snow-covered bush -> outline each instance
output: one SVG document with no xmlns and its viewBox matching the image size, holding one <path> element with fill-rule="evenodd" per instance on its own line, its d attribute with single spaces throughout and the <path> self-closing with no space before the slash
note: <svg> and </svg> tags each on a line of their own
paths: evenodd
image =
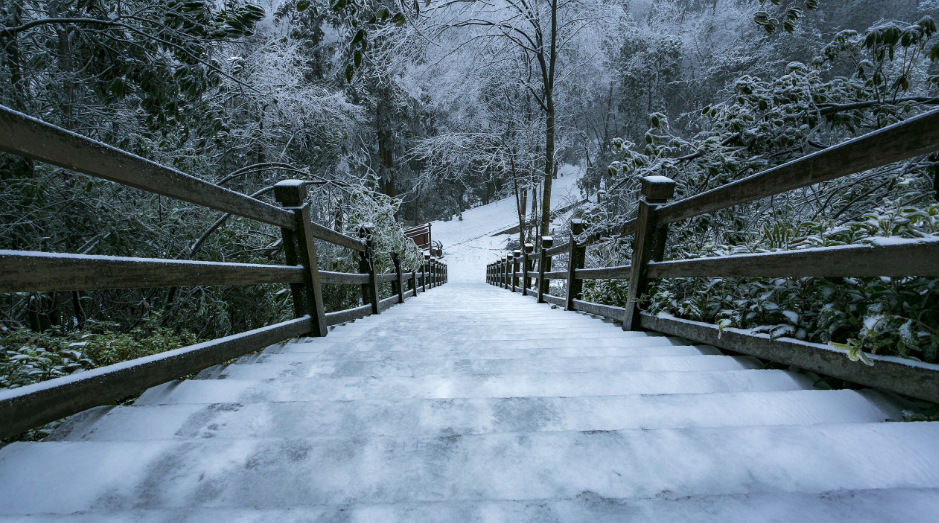
<svg viewBox="0 0 939 523">
<path fill-rule="evenodd" d="M 586 210 L 584 215 L 593 230 L 601 230 L 620 222 L 635 209 L 639 177 L 654 174 L 670 176 L 678 183 L 676 199 L 698 194 L 814 151 L 904 119 L 933 106 L 939 94 L 939 52 L 935 22 L 927 17 L 916 23 L 884 22 L 861 34 L 849 31 L 838 33 L 811 64 L 791 63 L 782 75 L 767 80 L 745 75 L 737 79 L 727 100 L 707 106 L 698 115 L 689 115 L 703 131 L 692 137 L 683 137 L 661 112 L 649 115 L 649 127 L 642 145 L 615 139 L 609 148 L 617 157 L 608 170 L 615 183 L 608 196 Z M 818 342 L 829 343 L 857 354 L 857 349 L 935 361 L 939 355 L 939 282 L 934 278 L 898 278 L 700 279 L 670 279 L 655 283 L 646 297 L 649 311 Z M 695 218 L 671 226 L 666 260 L 874 242 L 878 238 L 923 238 L 936 236 L 939 192 L 938 155 L 929 155 Z M 621 239 L 602 242 L 587 257 L 596 266 L 629 263 L 630 245 Z M 626 281 L 598 281 L 585 283 L 586 299 L 617 304 L 625 302 Z"/>
</svg>

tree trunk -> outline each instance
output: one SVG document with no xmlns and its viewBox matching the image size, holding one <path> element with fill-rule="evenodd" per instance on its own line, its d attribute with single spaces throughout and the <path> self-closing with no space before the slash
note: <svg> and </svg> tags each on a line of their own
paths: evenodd
<svg viewBox="0 0 939 523">
<path fill-rule="evenodd" d="M 553 93 L 549 91 L 545 95 L 546 103 L 546 137 L 544 183 L 542 201 L 542 210 L 540 235 L 544 236 L 549 234 L 551 218 L 551 193 L 554 170 L 555 138 L 555 109 L 553 99 Z"/>
<path fill-rule="evenodd" d="M 382 193 L 391 197 L 396 196 L 396 186 L 393 151 L 394 146 L 391 125 L 391 112 L 386 106 L 387 89 L 382 89 L 379 95 L 379 99 L 376 105 L 376 125 L 379 155 L 381 162 L 379 188 Z"/>
</svg>

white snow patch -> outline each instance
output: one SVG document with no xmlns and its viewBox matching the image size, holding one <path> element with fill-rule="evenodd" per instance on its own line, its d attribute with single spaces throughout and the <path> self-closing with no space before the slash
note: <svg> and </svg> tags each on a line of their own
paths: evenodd
<svg viewBox="0 0 939 523">
<path fill-rule="evenodd" d="M 485 277 L 485 266 L 501 256 L 508 238 L 518 235 L 502 235 L 494 237 L 491 235 L 518 224 L 515 198 L 507 198 L 486 205 L 465 211 L 462 220 L 438 221 L 432 222 L 432 234 L 434 241 L 442 241 L 445 255 L 442 261 L 448 265 L 450 282 L 482 282 Z M 553 181 L 551 202 L 554 210 L 582 200 L 577 182 L 585 171 L 584 167 L 565 164 L 559 167 L 559 177 Z"/>
</svg>

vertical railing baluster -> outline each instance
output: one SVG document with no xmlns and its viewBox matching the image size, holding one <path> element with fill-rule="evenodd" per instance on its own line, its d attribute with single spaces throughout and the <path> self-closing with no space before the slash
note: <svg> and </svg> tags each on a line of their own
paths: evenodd
<svg viewBox="0 0 939 523">
<path fill-rule="evenodd" d="M 582 233 L 584 228 L 582 220 L 576 219 L 572 219 L 571 224 L 569 251 L 568 276 L 567 294 L 565 306 L 565 310 L 571 311 L 574 310 L 574 301 L 582 291 L 582 281 L 576 277 L 576 270 L 584 268 L 586 246 L 577 244 L 577 236 Z"/>
<path fill-rule="evenodd" d="M 528 296 L 528 294 L 530 283 L 530 276 L 529 274 L 531 269 L 530 265 L 531 261 L 530 256 L 533 250 L 533 244 L 525 244 L 523 252 L 523 262 L 522 295 Z"/>
<path fill-rule="evenodd" d="M 430 254 L 424 254 L 424 260 L 422 266 L 422 272 L 421 281 L 422 287 L 421 292 L 427 292 L 428 276 Z"/>
<path fill-rule="evenodd" d="M 315 246 L 312 235 L 311 224 L 310 204 L 303 204 L 307 193 L 305 184 L 296 180 L 278 182 L 274 187 L 275 199 L 285 208 L 293 211 L 297 223 L 296 230 L 282 229 L 283 244 L 285 249 L 286 263 L 290 265 L 300 265 L 304 267 L 304 283 L 291 284 L 295 313 L 296 318 L 309 315 L 313 321 L 308 335 L 316 337 L 326 336 L 328 332 L 323 304 Z"/>
<path fill-rule="evenodd" d="M 360 272 L 366 272 L 368 275 L 368 283 L 362 285 L 363 302 L 371 305 L 372 314 L 379 314 L 379 299 L 376 267 L 371 236 L 371 230 L 365 226 L 359 229 L 359 236 L 364 239 L 366 244 L 366 250 L 360 253 Z"/>
<path fill-rule="evenodd" d="M 513 263 L 511 269 L 512 274 L 511 283 L 511 291 L 516 292 L 518 284 L 519 283 L 517 274 L 519 271 L 522 253 L 520 250 L 514 250 L 513 253 Z"/>
<path fill-rule="evenodd" d="M 553 238 L 549 236 L 543 236 L 541 242 L 541 249 L 539 259 L 539 267 L 537 303 L 545 303 L 544 295 L 549 294 L 550 286 L 549 288 L 550 281 L 545 278 L 545 273 L 551 271 L 551 256 L 547 255 L 546 251 L 553 246 Z"/>
<path fill-rule="evenodd" d="M 396 274 L 396 279 L 393 286 L 393 291 L 397 294 L 399 301 L 398 303 L 404 303 L 404 278 L 398 253 L 394 252 L 391 255 Z"/>
<path fill-rule="evenodd" d="M 513 264 L 513 254 L 509 252 L 506 256 L 505 275 L 505 281 L 504 288 L 508 290 L 511 288 L 511 276 Z"/>
<path fill-rule="evenodd" d="M 640 309 L 638 301 L 648 288 L 648 264 L 653 255 L 656 231 L 656 210 L 674 195 L 675 181 L 662 176 L 641 177 L 641 195 L 637 212 L 632 261 L 626 308 L 623 320 L 623 330 L 637 330 Z M 664 239 L 660 242 L 664 248 Z"/>
</svg>

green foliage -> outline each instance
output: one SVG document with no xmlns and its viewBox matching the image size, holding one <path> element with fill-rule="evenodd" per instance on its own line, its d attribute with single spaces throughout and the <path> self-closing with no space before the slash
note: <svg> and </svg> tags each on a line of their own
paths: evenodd
<svg viewBox="0 0 939 523">
<path fill-rule="evenodd" d="M 784 336 L 819 343 L 827 343 L 847 351 L 852 360 L 866 361 L 860 351 L 911 358 L 932 362 L 939 360 L 939 279 L 922 277 L 896 278 L 859 278 L 679 278 L 657 281 L 644 298 L 649 312 L 671 314 L 677 317 L 766 333 L 773 337 Z M 798 225 L 799 242 L 811 247 L 828 247 L 877 242 L 877 237 L 934 238 L 939 234 L 939 204 L 924 208 L 890 208 L 881 213 L 867 213 L 864 220 L 836 226 L 808 222 Z M 629 284 L 624 280 L 586 281 L 584 292 L 587 300 L 613 304 L 624 304 Z M 681 258 L 705 257 L 754 252 L 772 252 L 780 247 L 768 248 L 765 240 L 751 245 L 733 248 L 711 244 L 685 246 Z"/>
<path fill-rule="evenodd" d="M 754 16 L 754 22 L 763 28 L 768 34 L 772 34 L 776 32 L 781 21 L 784 30 L 788 33 L 793 33 L 795 29 L 797 21 L 803 17 L 804 11 L 813 11 L 819 9 L 819 0 L 804 0 L 784 2 L 781 0 L 760 0 L 761 6 L 765 6 L 768 2 L 772 7 L 772 15 L 770 12 L 763 10 L 758 11 Z"/>
<path fill-rule="evenodd" d="M 120 332 L 120 324 L 89 322 L 84 330 L 65 332 L 60 329 L 37 332 L 27 329 L 5 330 L 0 338 L 0 389 L 20 387 L 47 380 L 77 373 L 94 368 L 152 355 L 194 344 L 199 341 L 192 332 L 176 332 L 159 326 L 158 318 L 154 317 L 148 324 L 125 332 Z"/>
</svg>

